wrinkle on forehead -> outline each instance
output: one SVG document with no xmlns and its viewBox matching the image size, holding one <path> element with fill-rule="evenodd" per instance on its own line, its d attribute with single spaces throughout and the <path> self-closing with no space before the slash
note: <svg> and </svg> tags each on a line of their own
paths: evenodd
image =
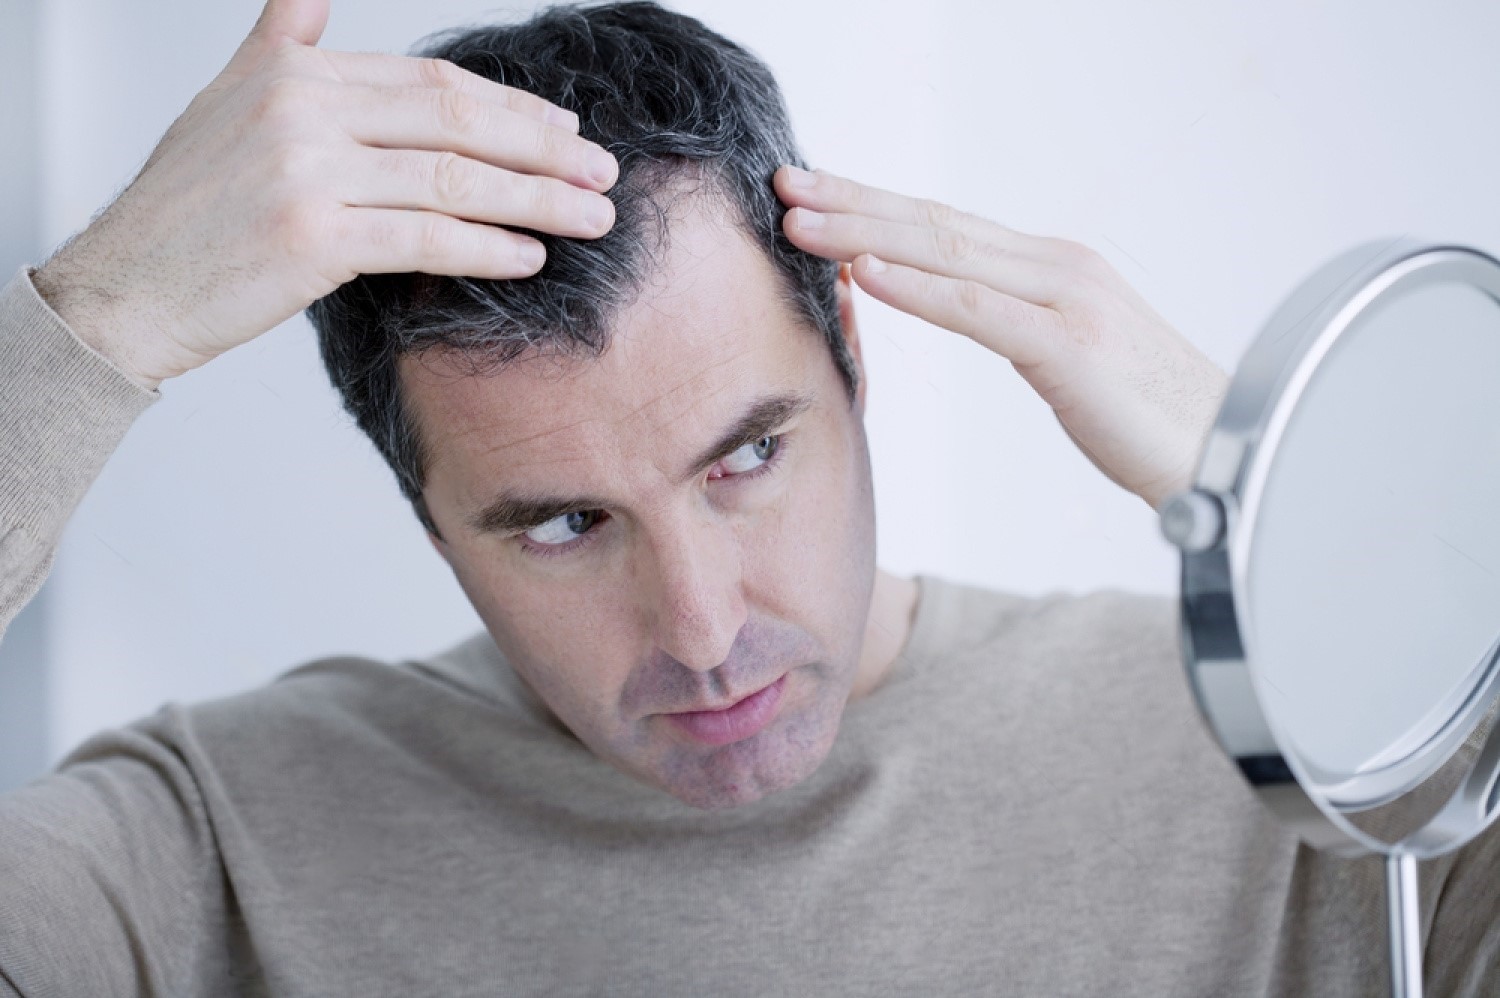
<svg viewBox="0 0 1500 998">
<path fill-rule="evenodd" d="M 680 200 L 686 209 L 674 221 L 667 250 L 635 299 L 619 312 L 605 350 L 597 356 L 527 355 L 492 373 L 461 372 L 458 364 L 439 356 L 419 365 L 424 405 L 429 411 L 432 468 L 457 460 L 489 467 L 538 468 L 582 463 L 599 470 L 631 464 L 680 465 L 732 416 L 735 405 L 711 406 L 723 393 L 752 394 L 762 386 L 745 382 L 772 379 L 782 387 L 801 381 L 797 352 L 787 350 L 789 336 L 803 349 L 822 349 L 817 336 L 808 335 L 780 293 L 780 276 L 762 250 L 741 229 L 712 208 L 713 198 L 694 196 Z M 774 354 L 758 365 L 752 358 L 765 351 Z M 633 445 L 645 436 L 653 445 L 643 449 Z M 706 345 L 704 330 L 719 338 Z M 518 410 L 516 395 L 529 403 Z"/>
</svg>

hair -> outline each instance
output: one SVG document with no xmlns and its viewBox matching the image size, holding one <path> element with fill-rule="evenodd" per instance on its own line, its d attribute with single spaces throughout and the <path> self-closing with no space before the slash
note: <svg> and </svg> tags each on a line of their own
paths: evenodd
<svg viewBox="0 0 1500 998">
<path fill-rule="evenodd" d="M 577 239 L 517 228 L 542 242 L 547 258 L 539 273 L 520 279 L 480 279 L 411 273 L 359 275 L 307 308 L 327 371 L 347 410 L 392 468 L 401 490 L 428 531 L 440 536 L 422 497 L 428 455 L 403 397 L 397 368 L 400 356 L 432 350 L 472 361 L 475 374 L 494 370 L 523 356 L 546 352 L 595 358 L 609 346 L 608 322 L 637 295 L 655 266 L 667 228 L 662 198 L 685 180 L 696 185 L 689 193 L 713 197 L 729 207 L 728 217 L 774 264 L 780 299 L 823 336 L 852 402 L 858 373 L 844 338 L 836 298 L 837 263 L 802 251 L 787 240 L 780 227 L 784 211 L 770 180 L 783 163 L 806 168 L 795 142 L 785 102 L 769 68 L 749 51 L 707 28 L 701 21 L 645 0 L 550 6 L 521 23 L 453 28 L 422 39 L 410 54 L 446 60 L 488 79 L 540 96 L 579 115 L 581 136 L 607 149 L 619 162 L 618 181 L 607 193 L 617 212 L 612 230 L 597 239 Z"/>
</svg>

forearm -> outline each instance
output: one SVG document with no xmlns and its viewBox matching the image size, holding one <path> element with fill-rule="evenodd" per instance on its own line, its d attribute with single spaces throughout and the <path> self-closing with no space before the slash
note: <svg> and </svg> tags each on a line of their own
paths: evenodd
<svg viewBox="0 0 1500 998">
<path fill-rule="evenodd" d="M 34 288 L 25 272 L 17 272 L 0 291 L 0 637 L 17 612 L 33 596 L 50 569 L 56 545 L 70 516 L 131 424 L 160 395 L 132 381 L 73 333 Z"/>
</svg>

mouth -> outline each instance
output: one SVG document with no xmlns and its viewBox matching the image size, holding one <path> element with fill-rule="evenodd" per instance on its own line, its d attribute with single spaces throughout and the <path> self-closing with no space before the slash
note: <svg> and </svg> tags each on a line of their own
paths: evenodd
<svg viewBox="0 0 1500 998">
<path fill-rule="evenodd" d="M 716 713 L 731 709 L 764 692 L 781 680 L 777 681 L 760 688 L 750 693 L 722 705 L 690 708 L 679 711 L 669 712 L 678 714 L 701 713 Z"/>
<path fill-rule="evenodd" d="M 723 708 L 668 713 L 663 715 L 679 729 L 701 743 L 712 745 L 722 745 L 750 738 L 762 730 L 776 717 L 788 675 L 784 674 L 773 683 Z"/>
</svg>

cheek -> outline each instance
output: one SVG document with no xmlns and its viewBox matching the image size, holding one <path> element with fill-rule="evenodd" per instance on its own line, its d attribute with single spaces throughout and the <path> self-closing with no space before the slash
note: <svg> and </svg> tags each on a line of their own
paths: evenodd
<svg viewBox="0 0 1500 998">
<path fill-rule="evenodd" d="M 866 465 L 861 464 L 860 452 L 847 438 L 830 436 L 829 440 L 793 469 L 793 478 L 774 503 L 749 522 L 747 533 L 740 538 L 748 590 L 781 594 L 775 603 L 804 617 L 810 608 L 824 608 L 824 612 L 845 612 L 844 595 L 864 582 L 863 576 L 873 572 L 873 512 Z"/>
<path fill-rule="evenodd" d="M 466 594 L 507 659 L 554 709 L 577 717 L 579 707 L 610 702 L 622 686 L 631 660 L 629 650 L 618 637 L 628 633 L 624 626 L 622 604 L 604 576 L 571 581 L 566 587 L 525 579 L 494 568 L 501 559 L 490 558 L 487 571 L 454 570 Z"/>
</svg>

